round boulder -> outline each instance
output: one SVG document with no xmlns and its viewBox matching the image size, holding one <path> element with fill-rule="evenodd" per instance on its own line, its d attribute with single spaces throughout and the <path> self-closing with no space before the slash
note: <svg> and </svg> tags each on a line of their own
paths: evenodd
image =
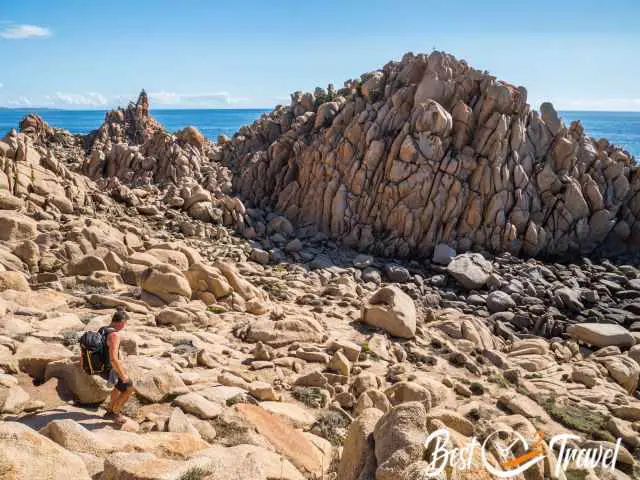
<svg viewBox="0 0 640 480">
<path fill-rule="evenodd" d="M 362 310 L 361 320 L 365 323 L 383 329 L 393 336 L 408 338 L 414 338 L 416 329 L 416 309 L 413 300 L 399 288 L 394 286 L 388 286 L 380 289 L 366 302 Z"/>
</svg>

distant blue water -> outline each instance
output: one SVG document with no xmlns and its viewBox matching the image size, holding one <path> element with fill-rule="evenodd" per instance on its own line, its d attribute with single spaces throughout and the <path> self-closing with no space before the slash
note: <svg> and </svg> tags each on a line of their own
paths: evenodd
<svg viewBox="0 0 640 480">
<path fill-rule="evenodd" d="M 586 134 L 597 139 L 606 138 L 612 143 L 624 148 L 634 155 L 639 162 L 640 160 L 640 112 L 616 112 L 573 111 L 569 112 L 560 112 L 560 115 L 567 127 L 573 121 L 580 120 L 585 130 Z"/>
<path fill-rule="evenodd" d="M 251 123 L 268 110 L 250 109 L 219 109 L 201 110 L 192 109 L 190 110 L 152 110 L 152 115 L 170 131 L 174 132 L 189 125 L 195 126 L 208 138 L 214 140 L 222 133 L 231 136 L 242 126 Z M 587 134 L 597 139 L 607 138 L 612 142 L 623 147 L 640 159 L 640 112 L 588 112 L 568 111 L 559 113 L 567 126 L 574 120 L 581 120 Z M 17 126 L 21 118 L 31 111 L 38 113 L 52 126 L 66 129 L 74 133 L 86 133 L 99 127 L 104 119 L 105 111 L 91 110 L 50 110 L 0 109 L 0 138 L 8 131 Z"/>
<path fill-rule="evenodd" d="M 241 126 L 252 123 L 268 110 L 254 109 L 215 109 L 205 110 L 201 109 L 179 110 L 173 109 L 169 110 L 152 110 L 151 114 L 170 131 L 174 132 L 190 125 L 197 127 L 206 137 L 212 140 L 216 140 L 219 134 L 233 135 Z M 34 112 L 44 118 L 51 126 L 66 129 L 73 133 L 85 134 L 97 128 L 103 123 L 106 112 L 98 110 L 78 110 L 0 109 L 0 139 L 12 128 L 17 128 L 19 122 L 26 114 Z"/>
</svg>

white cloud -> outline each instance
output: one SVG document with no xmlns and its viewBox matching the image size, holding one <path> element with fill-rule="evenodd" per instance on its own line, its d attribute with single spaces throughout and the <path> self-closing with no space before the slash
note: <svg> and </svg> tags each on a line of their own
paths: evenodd
<svg viewBox="0 0 640 480">
<path fill-rule="evenodd" d="M 116 94 L 106 95 L 99 92 L 92 92 L 72 93 L 59 91 L 52 94 L 40 95 L 28 98 L 23 96 L 10 98 L 3 102 L 6 106 L 33 107 L 45 107 L 79 109 L 108 109 L 126 105 L 130 102 L 135 102 L 137 95 L 123 94 Z M 220 108 L 238 106 L 246 106 L 250 105 L 250 99 L 245 97 L 235 97 L 226 92 L 221 92 L 197 94 L 185 94 L 173 92 L 161 91 L 148 94 L 152 108 Z"/>
<path fill-rule="evenodd" d="M 202 107 L 213 106 L 226 106 L 246 103 L 250 100 L 245 97 L 233 97 L 227 92 L 221 92 L 197 94 L 186 94 L 171 92 L 162 91 L 158 92 L 153 92 L 149 93 L 150 102 L 152 106 L 156 105 L 161 106 L 198 106 Z"/>
<path fill-rule="evenodd" d="M 31 100 L 27 97 L 23 96 L 19 96 L 21 97 L 9 99 L 7 100 L 7 104 L 11 106 L 23 107 L 27 107 L 32 105 L 32 104 Z"/>
<path fill-rule="evenodd" d="M 45 27 L 34 25 L 22 24 L 24 25 L 12 25 L 0 31 L 0 38 L 9 40 L 33 38 L 45 38 L 51 36 L 52 34 L 51 30 Z"/>
<path fill-rule="evenodd" d="M 53 95 L 49 95 L 45 96 L 46 102 L 51 105 L 61 106 L 106 106 L 108 102 L 105 96 L 97 92 L 91 92 L 83 94 L 78 94 L 57 92 Z"/>
</svg>

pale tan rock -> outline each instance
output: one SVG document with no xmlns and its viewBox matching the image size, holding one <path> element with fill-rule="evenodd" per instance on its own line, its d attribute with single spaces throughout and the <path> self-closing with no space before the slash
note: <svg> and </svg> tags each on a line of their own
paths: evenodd
<svg viewBox="0 0 640 480">
<path fill-rule="evenodd" d="M 118 255 L 118 254 L 110 250 L 105 256 L 103 260 L 107 268 L 111 272 L 116 273 L 120 273 L 121 269 L 122 269 L 123 263 L 122 259 Z"/>
<path fill-rule="evenodd" d="M 184 411 L 192 414 L 201 419 L 211 419 L 220 415 L 222 408 L 219 404 L 212 402 L 195 392 L 191 392 L 184 395 L 179 396 L 174 400 L 174 404 L 180 407 Z"/>
<path fill-rule="evenodd" d="M 385 330 L 394 336 L 406 338 L 411 338 L 415 335 L 416 323 L 416 312 L 415 305 L 412 299 L 400 289 L 394 286 L 384 287 L 376 292 L 363 307 L 362 314 L 362 321 L 368 324 Z"/>
<path fill-rule="evenodd" d="M 197 436 L 201 436 L 198 430 L 190 423 L 188 418 L 180 408 L 174 408 L 167 422 L 167 432 L 186 433 L 190 433 Z"/>
<path fill-rule="evenodd" d="M 384 413 L 388 412 L 391 408 L 391 404 L 386 396 L 383 392 L 373 389 L 365 391 L 358 397 L 354 412 L 357 416 L 366 409 L 371 408 L 375 408 Z"/>
<path fill-rule="evenodd" d="M 70 419 L 65 419 L 61 420 L 53 420 L 40 432 L 64 448 L 75 453 L 86 453 L 99 456 L 103 456 L 112 451 L 112 447 L 98 439 L 86 428 L 75 421 Z"/>
<path fill-rule="evenodd" d="M 344 376 L 350 376 L 351 364 L 345 355 L 339 350 L 332 356 L 329 362 L 328 367 L 333 370 Z"/>
<path fill-rule="evenodd" d="M 188 282 L 179 269 L 171 265 L 165 264 L 157 264 L 147 268 L 141 275 L 140 285 L 144 290 L 160 298 L 168 304 L 180 298 L 190 299 L 192 292 Z"/>
<path fill-rule="evenodd" d="M 233 407 L 242 415 L 272 444 L 276 451 L 287 458 L 298 468 L 311 473 L 317 473 L 321 471 L 322 459 L 320 452 L 303 434 L 283 422 L 276 416 L 257 406 L 246 404 L 238 404 Z"/>
<path fill-rule="evenodd" d="M 206 469 L 211 472 L 210 478 L 225 480 L 247 479 L 266 480 L 274 479 L 291 480 L 302 480 L 306 477 L 286 458 L 266 448 L 254 445 L 243 444 L 227 448 L 217 445 L 198 453 L 197 456 L 211 459 Z"/>
<path fill-rule="evenodd" d="M 146 254 L 155 257 L 158 261 L 158 263 L 162 263 L 172 265 L 179 269 L 180 271 L 184 272 L 189 269 L 189 261 L 186 255 L 180 251 L 161 248 L 155 248 L 147 250 Z"/>
<path fill-rule="evenodd" d="M 110 452 L 134 451 L 150 453 L 154 455 L 163 457 L 184 458 L 196 455 L 199 452 L 209 447 L 209 445 L 197 435 L 189 433 L 159 432 L 137 433 L 103 428 L 92 431 L 92 437 L 103 444 Z"/>
<path fill-rule="evenodd" d="M 19 244 L 13 249 L 13 253 L 28 265 L 31 272 L 37 266 L 40 260 L 40 250 L 37 244 L 31 240 L 25 240 Z"/>
<path fill-rule="evenodd" d="M 377 464 L 376 477 L 398 478 L 402 471 L 411 464 L 422 459 L 425 447 L 425 435 L 427 431 L 426 422 L 426 412 L 424 406 L 418 402 L 408 402 L 396 406 L 380 418 L 375 426 L 373 434 Z"/>
<path fill-rule="evenodd" d="M 22 292 L 29 292 L 31 289 L 29 283 L 23 274 L 19 272 L 9 271 L 0 272 L 0 291 L 9 290 L 14 290 Z"/>
<path fill-rule="evenodd" d="M 346 439 L 344 443 L 342 455 L 338 469 L 337 480 L 347 480 L 371 477 L 375 474 L 376 462 L 374 450 L 373 432 L 378 421 L 382 416 L 382 412 L 377 409 L 364 409 L 349 427 Z"/>
<path fill-rule="evenodd" d="M 154 403 L 162 402 L 168 398 L 187 393 L 189 390 L 175 370 L 166 364 L 139 356 L 140 357 L 128 357 L 125 361 L 125 365 L 130 376 L 132 378 L 136 394 L 148 401 Z"/>
<path fill-rule="evenodd" d="M 98 270 L 107 270 L 107 267 L 102 259 L 93 255 L 88 255 L 75 259 L 68 263 L 67 267 L 69 275 L 79 275 L 86 276 Z"/>
<path fill-rule="evenodd" d="M 28 393 L 18 385 L 14 385 L 7 388 L 0 388 L 0 412 L 7 414 L 17 414 L 23 411 L 23 410 L 28 404 L 30 397 Z"/>
<path fill-rule="evenodd" d="M 209 463 L 208 459 L 197 457 L 187 461 L 159 458 L 150 453 L 138 452 L 117 452 L 106 458 L 104 464 L 104 472 L 102 478 L 105 480 L 154 480 L 177 479 L 182 478 L 191 471 L 206 471 L 206 468 Z"/>
<path fill-rule="evenodd" d="M 569 326 L 567 332 L 571 337 L 597 347 L 604 347 L 612 345 L 623 347 L 629 347 L 634 345 L 635 341 L 629 331 L 621 326 L 613 324 L 588 323 L 586 324 L 578 324 Z"/>
<path fill-rule="evenodd" d="M 331 350 L 336 350 L 336 351 L 341 349 L 343 353 L 350 362 L 356 362 L 360 354 L 362 347 L 356 343 L 347 340 L 339 339 L 331 339 L 328 344 L 328 348 Z"/>
<path fill-rule="evenodd" d="M 67 390 L 71 392 L 78 403 L 83 404 L 96 404 L 102 402 L 109 396 L 111 389 L 106 382 L 101 377 L 88 375 L 80 366 L 78 362 L 71 359 L 49 362 L 46 366 L 44 374 L 44 380 L 46 381 L 52 378 L 57 378 Z"/>
<path fill-rule="evenodd" d="M 193 291 L 202 292 L 210 292 L 217 298 L 224 298 L 233 292 L 233 289 L 223 274 L 216 268 L 204 264 L 200 262 L 192 263 L 189 269 L 185 274 Z"/>
<path fill-rule="evenodd" d="M 325 330 L 317 320 L 304 316 L 298 316 L 293 318 L 286 318 L 275 322 L 268 319 L 260 318 L 246 324 L 236 332 L 239 337 L 248 342 L 256 342 L 260 341 L 275 348 L 295 342 L 321 342 L 325 340 Z"/>
<path fill-rule="evenodd" d="M 82 460 L 77 456 L 71 453 L 47 438 L 24 425 L 14 422 L 0 422 L 0 457 L 3 463 L 9 470 L 9 478 L 21 479 L 26 478 L 32 479 L 45 478 L 56 480 L 68 480 L 71 472 L 73 472 L 73 477 L 79 480 L 87 480 L 91 479 Z"/>
<path fill-rule="evenodd" d="M 280 399 L 280 395 L 275 391 L 272 385 L 266 382 L 256 381 L 249 384 L 249 393 L 255 397 L 259 400 L 264 401 L 276 401 Z"/>
<path fill-rule="evenodd" d="M 610 376 L 630 394 L 636 391 L 640 377 L 640 366 L 635 360 L 623 355 L 618 355 L 598 359 L 598 361 L 604 364 L 608 371 Z"/>
<path fill-rule="evenodd" d="M 46 366 L 51 362 L 68 359 L 74 357 L 73 353 L 60 344 L 53 344 L 30 341 L 32 342 L 20 344 L 15 354 L 15 359 L 21 371 L 27 373 L 37 379 L 44 379 Z"/>
<path fill-rule="evenodd" d="M 266 410 L 278 416 L 285 421 L 290 424 L 295 428 L 309 429 L 316 420 L 315 416 L 307 410 L 296 404 L 284 402 L 262 401 L 259 405 Z"/>
<path fill-rule="evenodd" d="M 429 425 L 430 421 L 436 419 L 447 425 L 447 427 L 452 429 L 467 437 L 472 437 L 474 433 L 474 426 L 472 422 L 468 420 L 458 413 L 454 411 L 441 408 L 435 408 L 437 409 L 432 409 L 427 412 L 427 425 Z"/>
<path fill-rule="evenodd" d="M 34 220 L 24 215 L 9 211 L 4 210 L 0 210 L 0 240 L 11 241 L 32 240 L 36 237 L 37 231 L 37 225 Z"/>
<path fill-rule="evenodd" d="M 470 290 L 479 288 L 485 285 L 489 277 L 493 270 L 491 263 L 484 259 L 482 255 L 470 253 L 471 254 L 464 254 L 454 257 L 447 267 L 447 272 L 457 280 L 461 285 Z"/>
<path fill-rule="evenodd" d="M 388 388 L 385 393 L 392 405 L 396 405 L 408 402 L 423 402 L 428 410 L 432 404 L 431 395 L 428 389 L 417 383 L 406 381 L 401 381 Z"/>
</svg>

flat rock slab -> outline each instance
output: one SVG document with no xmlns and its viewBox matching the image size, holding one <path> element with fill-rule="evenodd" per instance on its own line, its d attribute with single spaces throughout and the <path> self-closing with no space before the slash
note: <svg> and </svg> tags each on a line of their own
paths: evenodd
<svg viewBox="0 0 640 480">
<path fill-rule="evenodd" d="M 238 404 L 234 408 L 242 415 L 256 428 L 258 432 L 272 444 L 276 451 L 287 458 L 298 468 L 311 473 L 320 473 L 322 469 L 322 456 L 320 452 L 306 436 L 300 431 L 295 429 L 270 412 L 261 407 L 248 404 Z M 325 463 L 331 460 L 325 459 Z"/>
<path fill-rule="evenodd" d="M 89 430 L 95 430 L 110 426 L 112 422 L 105 420 L 102 416 L 107 412 L 101 408 L 97 409 L 81 408 L 70 405 L 62 405 L 55 408 L 43 411 L 31 415 L 23 416 L 14 420 L 35 430 L 39 430 L 45 427 L 51 422 L 57 420 L 73 420 Z"/>
<path fill-rule="evenodd" d="M 225 480 L 264 480 L 268 479 L 289 480 L 304 480 L 305 478 L 288 460 L 277 453 L 255 445 L 243 444 L 227 448 L 220 445 L 213 445 L 208 449 L 197 453 L 197 458 L 207 457 L 210 461 L 205 471 L 210 472 L 206 479 Z"/>
<path fill-rule="evenodd" d="M 196 392 L 207 400 L 223 405 L 226 405 L 226 401 L 240 394 L 248 393 L 243 389 L 238 387 L 230 386 L 221 385 L 204 388 Z"/>
<path fill-rule="evenodd" d="M 108 450 L 120 452 L 133 451 L 150 453 L 158 456 L 170 458 L 186 458 L 195 454 L 209 447 L 207 443 L 198 436 L 191 433 L 163 432 L 149 432 L 141 434 L 126 431 L 109 429 L 105 429 L 93 430 L 92 435 L 100 444 L 105 445 Z"/>
<path fill-rule="evenodd" d="M 617 346 L 623 348 L 632 347 L 635 343 L 635 338 L 627 329 L 619 325 L 615 324 L 584 323 L 569 326 L 567 332 L 572 338 L 582 341 L 595 347 Z"/>
<path fill-rule="evenodd" d="M 190 413 L 202 419 L 210 419 L 216 417 L 222 413 L 222 406 L 219 404 L 206 399 L 200 394 L 193 392 L 187 394 L 179 396 L 174 400 L 174 404 L 182 408 L 186 413 Z"/>
<path fill-rule="evenodd" d="M 299 405 L 291 403 L 272 401 L 265 401 L 260 403 L 260 406 L 272 413 L 278 416 L 295 427 L 298 428 L 308 429 L 316 420 L 315 416 Z"/>
<path fill-rule="evenodd" d="M 190 471 L 199 470 L 206 471 L 206 468 L 211 461 L 206 458 L 196 458 L 186 461 L 159 458 L 149 453 L 135 452 L 119 452 L 112 455 L 107 458 L 104 463 L 104 479 L 126 479 L 163 480 L 171 478 L 193 478 L 187 476 Z"/>
</svg>

